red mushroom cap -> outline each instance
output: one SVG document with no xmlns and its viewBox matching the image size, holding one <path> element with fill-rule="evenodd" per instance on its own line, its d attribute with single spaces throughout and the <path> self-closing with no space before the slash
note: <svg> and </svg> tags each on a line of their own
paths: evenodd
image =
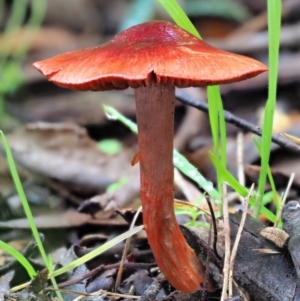
<svg viewBox="0 0 300 301">
<path fill-rule="evenodd" d="M 134 26 L 122 32 L 110 41 L 101 46 L 66 53 L 41 61 L 34 63 L 35 67 L 51 81 L 60 86 L 76 90 L 92 90 L 96 91 L 116 89 L 124 89 L 128 87 L 136 88 L 140 86 L 148 85 L 150 81 L 173 84 L 178 87 L 202 86 L 234 82 L 255 76 L 267 70 L 266 66 L 259 62 L 250 58 L 220 50 L 211 46 L 174 24 L 164 21 L 153 21 Z"/>
</svg>

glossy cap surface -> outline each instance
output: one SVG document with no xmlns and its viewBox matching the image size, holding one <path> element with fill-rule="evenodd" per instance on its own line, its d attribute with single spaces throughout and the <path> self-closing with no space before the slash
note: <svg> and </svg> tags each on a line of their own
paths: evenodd
<svg viewBox="0 0 300 301">
<path fill-rule="evenodd" d="M 134 26 L 120 33 L 110 41 L 100 46 L 66 53 L 41 61 L 34 63 L 35 67 L 51 81 L 60 86 L 76 90 L 99 90 L 124 89 L 128 87 L 136 88 L 147 84 L 152 81 L 159 83 L 168 83 L 179 87 L 202 86 L 234 82 L 253 77 L 267 70 L 266 66 L 254 59 L 220 50 L 211 46 L 179 27 L 169 22 L 163 21 L 153 21 Z"/>
</svg>

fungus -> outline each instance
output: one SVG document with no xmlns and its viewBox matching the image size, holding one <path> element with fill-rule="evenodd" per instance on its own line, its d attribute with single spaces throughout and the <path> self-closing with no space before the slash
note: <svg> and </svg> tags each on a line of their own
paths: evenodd
<svg viewBox="0 0 300 301">
<path fill-rule="evenodd" d="M 267 70 L 263 64 L 250 58 L 230 53 L 214 48 L 181 28 L 171 23 L 163 21 L 153 21 L 134 26 L 120 33 L 110 41 L 101 46 L 66 53 L 41 61 L 34 63 L 34 67 L 47 77 L 50 81 L 62 87 L 82 91 L 89 90 L 98 91 L 131 88 L 135 89 L 135 95 L 138 130 L 138 138 L 141 186 L 140 192 L 143 210 L 143 216 L 144 224 L 150 246 L 158 266 L 169 282 L 178 290 L 185 292 L 192 292 L 198 289 L 203 285 L 205 277 L 205 268 L 199 261 L 196 255 L 186 242 L 176 220 L 174 208 L 173 164 L 172 160 L 173 148 L 175 87 L 183 88 L 193 86 L 203 86 L 235 82 L 255 76 Z M 207 288 L 212 289 L 210 283 Z"/>
</svg>

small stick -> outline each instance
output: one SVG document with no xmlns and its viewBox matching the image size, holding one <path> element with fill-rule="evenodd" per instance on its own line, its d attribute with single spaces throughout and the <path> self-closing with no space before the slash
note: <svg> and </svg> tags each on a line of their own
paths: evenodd
<svg viewBox="0 0 300 301">
<path fill-rule="evenodd" d="M 222 183 L 222 188 L 223 194 L 222 198 L 223 204 L 223 211 L 224 227 L 225 247 L 225 255 L 223 271 L 223 276 L 224 276 L 222 293 L 220 301 L 224 301 L 227 297 L 227 292 L 229 276 L 229 272 L 230 254 L 230 226 L 229 219 L 228 204 L 227 191 L 227 187 L 225 183 Z"/>
<path fill-rule="evenodd" d="M 207 270 L 206 268 L 205 283 L 203 291 L 202 289 L 201 300 L 199 301 L 203 301 L 206 300 L 207 294 L 207 289 L 206 289 L 209 279 L 209 265 L 211 252 L 207 252 L 206 260 L 206 264 Z M 209 246 L 211 246 L 211 239 L 213 223 L 211 219 L 210 223 L 208 239 L 207 244 Z M 214 237 L 214 239 L 217 239 L 217 237 Z M 218 254 L 216 253 L 216 249 L 215 252 L 217 256 Z"/>
<path fill-rule="evenodd" d="M 113 269 L 118 269 L 120 265 L 120 263 L 114 263 L 116 264 L 102 265 L 101 265 L 96 268 L 78 276 L 60 283 L 58 283 L 58 287 L 60 288 L 76 284 L 85 279 L 90 278 L 102 271 Z M 155 264 L 157 263 L 142 263 L 126 262 L 128 263 L 124 263 L 125 267 L 131 269 L 149 269 L 157 265 Z M 53 290 L 53 288 L 51 287 L 47 287 L 44 289 L 45 291 L 49 290 Z M 19 286 L 19 290 L 26 287 L 31 283 L 29 282 L 28 281 L 27 285 L 20 288 Z M 18 289 L 14 288 L 13 287 L 15 293 L 16 290 Z"/>
<path fill-rule="evenodd" d="M 251 195 L 254 188 L 254 184 L 252 184 L 248 194 L 244 200 L 244 206 L 242 215 L 239 227 L 237 233 L 232 250 L 231 251 L 230 261 L 229 276 L 229 297 L 231 298 L 233 294 L 232 287 L 233 287 L 232 282 L 233 284 L 233 275 L 234 263 L 237 252 L 238 247 L 241 236 L 244 226 L 247 214 L 249 199 Z"/>
<path fill-rule="evenodd" d="M 117 275 L 115 285 L 115 291 L 116 291 L 120 284 L 123 270 L 125 260 L 130 246 L 131 238 L 132 237 L 128 237 L 125 243 L 124 249 L 123 251 L 122 258 L 120 262 L 120 264 Z M 137 219 L 140 213 L 141 213 L 142 207 L 140 206 L 135 215 L 130 226 L 130 229 L 132 229 L 135 225 Z"/>
<path fill-rule="evenodd" d="M 124 298 L 128 300 L 128 298 L 131 299 L 138 299 L 141 297 L 139 296 L 128 295 L 122 294 L 109 292 L 104 290 L 99 290 L 99 291 L 88 294 L 88 296 L 97 296 L 104 295 L 112 297 L 115 297 L 110 299 L 113 299 Z M 74 299 L 73 301 L 79 301 L 86 297 L 86 295 L 82 295 Z M 81 292 L 80 294 L 82 294 Z"/>
<path fill-rule="evenodd" d="M 273 228 L 277 228 L 279 221 L 281 217 L 283 208 L 285 204 L 288 195 L 288 191 L 289 192 L 295 176 L 295 173 L 292 173 L 289 179 L 289 181 L 286 189 L 281 202 L 280 207 L 277 213 Z"/>
<path fill-rule="evenodd" d="M 245 120 L 236 116 L 228 111 L 224 110 L 224 117 L 227 122 L 233 124 L 238 127 L 245 130 L 249 131 L 261 137 L 262 133 L 261 128 L 252 123 Z M 199 99 L 196 99 L 179 90 L 177 90 L 175 94 L 176 98 L 183 103 L 187 104 L 200 110 L 207 113 L 208 111 L 208 105 L 204 102 Z M 282 147 L 290 150 L 297 153 L 300 153 L 300 146 L 289 140 L 280 134 L 272 134 L 272 142 L 273 142 Z"/>
<path fill-rule="evenodd" d="M 217 228 L 217 224 L 213 208 L 209 197 L 207 197 L 206 200 L 209 207 L 209 208 L 211 215 L 212 222 L 214 234 L 213 243 L 213 249 L 215 253 L 216 256 L 220 259 L 221 259 L 221 257 L 218 253 L 217 247 L 218 235 Z"/>
<path fill-rule="evenodd" d="M 250 301 L 249 296 L 245 294 L 241 287 L 240 288 L 234 279 L 233 278 L 233 282 L 240 296 L 239 296 L 241 301 Z"/>
</svg>

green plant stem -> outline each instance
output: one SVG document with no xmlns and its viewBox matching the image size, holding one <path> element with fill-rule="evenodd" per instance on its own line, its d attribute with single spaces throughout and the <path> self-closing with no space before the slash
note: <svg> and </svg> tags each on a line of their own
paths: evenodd
<svg viewBox="0 0 300 301">
<path fill-rule="evenodd" d="M 14 0 L 12 3 L 10 16 L 6 24 L 3 35 L 3 40 L 11 35 L 20 31 L 22 42 L 14 49 L 13 42 L 10 46 L 6 46 L 1 52 L 0 57 L 0 69 L 2 72 L 0 75 L 0 120 L 5 115 L 4 104 L 4 95 L 9 92 L 16 89 L 22 81 L 22 72 L 20 66 L 28 50 L 36 32 L 38 29 L 45 15 L 47 2 L 46 0 L 30 0 L 32 1 L 24 0 Z M 22 24 L 25 19 L 27 11 L 28 3 L 30 3 L 30 10 L 31 12 L 29 18 L 24 26 Z M 0 0 L 0 22 L 2 17 L 2 13 L 4 6 L 3 0 Z M 17 75 L 7 76 L 13 72 Z M 22 26 L 22 32 L 20 30 Z"/>
<path fill-rule="evenodd" d="M 219 89 L 219 86 L 210 86 L 207 88 L 208 92 L 208 105 L 209 111 L 208 109 L 210 123 L 212 134 L 214 149 L 215 154 L 220 158 L 222 164 L 226 169 L 227 161 L 227 144 L 226 129 L 226 125 L 223 106 L 221 97 Z M 218 169 L 216 169 L 218 188 L 220 195 L 222 194 L 222 183 L 224 179 L 222 179 L 221 174 Z M 220 214 L 222 215 L 223 211 L 222 204 L 221 202 L 219 205 Z"/>
<path fill-rule="evenodd" d="M 24 255 L 8 244 L 0 240 L 0 249 L 4 250 L 10 254 L 12 256 L 25 268 L 27 272 L 30 277 L 31 278 L 35 277 L 37 273 L 31 264 L 25 257 Z"/>
<path fill-rule="evenodd" d="M 277 83 L 278 65 L 279 55 L 280 39 L 281 17 L 281 0 L 268 0 L 267 4 L 268 6 L 268 12 L 269 56 L 269 61 L 268 98 L 265 110 L 263 123 L 261 147 L 261 169 L 259 177 L 259 181 L 258 190 L 259 194 L 258 203 L 254 214 L 255 218 L 258 218 L 262 204 L 262 199 L 264 192 L 269 161 L 272 135 L 273 118 L 276 104 Z"/>
<path fill-rule="evenodd" d="M 53 271 L 50 272 L 49 277 L 55 277 L 60 275 L 83 264 L 101 254 L 129 237 L 130 237 L 135 234 L 142 230 L 143 230 L 144 226 L 137 226 L 133 228 L 114 238 L 104 244 L 81 257 L 73 261 L 69 264 L 57 270 Z"/>
<path fill-rule="evenodd" d="M 219 159 L 215 154 L 211 152 L 210 154 L 210 158 L 216 169 L 218 169 L 222 176 L 222 179 L 240 195 L 244 197 L 248 196 L 249 190 L 238 182 L 228 170 L 224 167 L 222 163 Z M 262 205 L 261 212 L 269 221 L 274 222 L 276 217 L 275 216 L 269 209 L 263 206 Z M 249 200 L 249 204 L 250 203 L 252 207 L 256 207 L 257 202 L 255 198 L 251 196 Z"/>
<path fill-rule="evenodd" d="M 15 0 L 12 3 L 11 12 L 12 12 L 6 24 L 5 29 L 3 34 L 3 38 L 5 38 L 10 35 L 13 31 L 20 27 L 25 17 L 27 4 L 27 1 L 23 1 Z M 0 70 L 3 70 L 4 66 L 5 65 L 8 58 L 11 53 L 11 49 L 7 46 L 6 50 L 1 52 L 0 61 Z"/>
<path fill-rule="evenodd" d="M 19 62 L 21 62 L 26 54 L 32 42 L 32 40 L 42 21 L 43 21 L 47 6 L 47 1 L 45 0 L 31 0 L 31 12 L 29 20 L 27 21 L 25 29 L 23 33 L 23 40 L 26 41 L 13 55 L 14 58 L 19 60 Z M 15 1 L 19 3 L 19 0 Z"/>
<path fill-rule="evenodd" d="M 8 143 L 5 136 L 1 130 L 0 133 L 3 143 L 7 158 L 9 166 L 10 171 L 17 191 L 23 206 L 25 214 L 28 220 L 30 227 L 31 228 L 39 249 L 44 262 L 47 262 L 47 257 L 44 249 L 37 229 L 35 225 L 33 216 L 30 209 L 29 205 L 27 201 L 26 196 L 21 183 L 11 151 L 9 148 Z"/>
<path fill-rule="evenodd" d="M 273 200 L 276 207 L 276 213 L 280 208 L 280 198 L 278 195 L 276 188 L 274 179 L 269 164 L 268 165 L 267 170 L 267 174 L 269 181 L 269 182 L 271 186 L 273 196 Z M 253 141 L 257 149 L 260 156 L 261 156 L 261 144 L 256 137 L 253 137 Z M 264 200 L 262 203 L 264 204 Z"/>
<path fill-rule="evenodd" d="M 34 219 L 31 211 L 24 191 L 21 183 L 13 157 L 6 138 L 3 132 L 0 129 L 0 134 L 6 154 L 9 167 L 15 186 L 23 207 L 26 216 L 28 221 L 35 240 L 39 249 L 40 253 L 45 264 L 50 272 L 52 268 L 50 261 L 49 261 L 42 243 L 41 239 L 34 221 Z M 57 289 L 57 285 L 54 277 L 50 277 L 53 286 Z M 59 291 L 56 291 L 58 298 L 63 301 L 63 300 Z"/>
</svg>

